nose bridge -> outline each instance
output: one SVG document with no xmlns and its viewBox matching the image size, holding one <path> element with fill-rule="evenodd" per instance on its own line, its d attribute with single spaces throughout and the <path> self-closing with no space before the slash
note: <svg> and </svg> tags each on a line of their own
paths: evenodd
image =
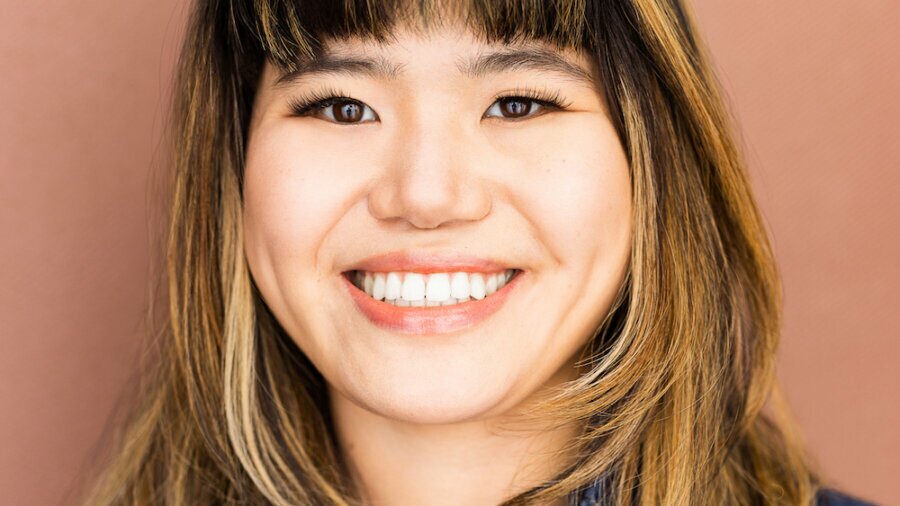
<svg viewBox="0 0 900 506">
<path fill-rule="evenodd" d="M 398 124 L 391 138 L 389 166 L 384 168 L 384 175 L 369 196 L 371 213 L 378 219 L 402 218 L 418 228 L 435 228 L 446 222 L 481 219 L 491 206 L 485 189 L 480 186 L 468 163 L 467 146 L 471 146 L 471 140 L 467 140 L 467 133 L 453 107 L 432 98 L 429 102 L 411 108 L 406 115 L 398 116 Z"/>
<path fill-rule="evenodd" d="M 455 191 L 465 168 L 460 166 L 462 155 L 461 150 L 465 143 L 464 135 L 459 126 L 459 120 L 446 112 L 447 108 L 432 106 L 432 112 L 417 113 L 414 118 L 398 128 L 396 157 L 394 169 L 401 173 L 412 189 L 416 186 L 427 185 L 434 193 Z"/>
</svg>

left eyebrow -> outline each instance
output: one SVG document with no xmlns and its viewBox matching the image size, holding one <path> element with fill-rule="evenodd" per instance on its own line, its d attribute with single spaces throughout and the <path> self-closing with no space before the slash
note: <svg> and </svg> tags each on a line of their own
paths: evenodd
<svg viewBox="0 0 900 506">
<path fill-rule="evenodd" d="M 457 62 L 457 68 L 464 76 L 474 79 L 490 74 L 520 69 L 524 69 L 559 74 L 584 85 L 595 86 L 595 81 L 591 73 L 580 66 L 572 63 L 555 51 L 539 48 L 516 48 L 489 52 Z M 403 74 L 403 67 L 389 61 L 382 57 L 370 57 L 358 55 L 343 56 L 326 51 L 314 58 L 300 63 L 298 70 L 282 73 L 275 82 L 276 87 L 288 86 L 315 76 L 340 75 L 362 75 L 381 80 L 395 80 Z"/>
</svg>

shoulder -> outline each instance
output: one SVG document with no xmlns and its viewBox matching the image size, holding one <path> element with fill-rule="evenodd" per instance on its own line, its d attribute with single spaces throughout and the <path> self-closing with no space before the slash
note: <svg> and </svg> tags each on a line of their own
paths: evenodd
<svg viewBox="0 0 900 506">
<path fill-rule="evenodd" d="M 816 506 L 875 506 L 873 503 L 867 502 L 830 488 L 821 488 L 816 496 Z"/>
</svg>

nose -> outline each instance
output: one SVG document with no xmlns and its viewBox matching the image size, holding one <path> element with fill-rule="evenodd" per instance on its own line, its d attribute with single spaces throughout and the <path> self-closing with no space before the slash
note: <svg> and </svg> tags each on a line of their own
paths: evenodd
<svg viewBox="0 0 900 506">
<path fill-rule="evenodd" d="M 371 189 L 368 198 L 369 213 L 379 220 L 403 219 L 418 229 L 433 229 L 449 223 L 480 220 L 489 213 L 491 206 L 490 194 L 474 165 L 478 157 L 472 139 L 451 115 L 431 115 L 407 124 L 397 130 L 391 140 L 390 159 L 381 176 Z"/>
</svg>

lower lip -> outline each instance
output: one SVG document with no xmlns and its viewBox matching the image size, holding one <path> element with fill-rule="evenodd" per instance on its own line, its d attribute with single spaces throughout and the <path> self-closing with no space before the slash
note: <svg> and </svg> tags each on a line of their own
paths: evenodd
<svg viewBox="0 0 900 506">
<path fill-rule="evenodd" d="M 373 323 L 382 328 L 397 332 L 412 334 L 434 334 L 449 333 L 471 327 L 486 319 L 499 310 L 519 284 L 520 279 L 525 272 L 519 271 L 500 289 L 480 300 L 472 300 L 448 306 L 420 307 L 400 307 L 381 301 L 376 300 L 355 286 L 345 274 L 340 275 L 350 295 L 361 312 Z"/>
</svg>

